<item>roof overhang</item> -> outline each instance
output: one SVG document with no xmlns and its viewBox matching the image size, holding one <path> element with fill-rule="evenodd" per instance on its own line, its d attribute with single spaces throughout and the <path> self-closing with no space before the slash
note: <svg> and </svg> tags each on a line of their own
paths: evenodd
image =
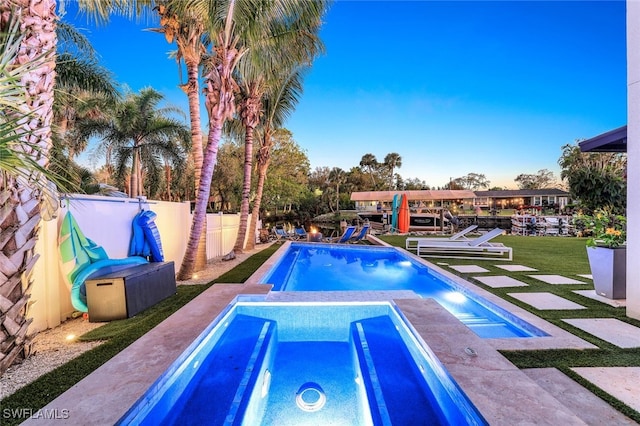
<svg viewBox="0 0 640 426">
<path fill-rule="evenodd" d="M 589 139 L 579 142 L 579 145 L 581 152 L 627 152 L 627 125 L 607 132 Z"/>
</svg>

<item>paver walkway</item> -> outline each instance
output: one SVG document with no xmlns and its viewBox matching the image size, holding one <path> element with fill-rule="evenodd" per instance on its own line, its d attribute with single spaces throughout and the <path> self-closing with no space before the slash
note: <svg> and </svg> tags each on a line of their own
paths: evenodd
<svg viewBox="0 0 640 426">
<path fill-rule="evenodd" d="M 522 287 L 529 285 L 525 283 L 508 276 L 474 276 L 473 278 L 492 288 L 517 287 Z"/>
<path fill-rule="evenodd" d="M 538 270 L 527 266 L 515 264 L 511 265 L 493 265 L 504 270 L 512 272 L 531 271 L 536 271 Z"/>
<path fill-rule="evenodd" d="M 585 282 L 577 280 L 560 275 L 556 275 L 550 274 L 552 275 L 529 275 L 529 277 L 542 281 L 548 284 L 558 285 L 561 284 L 586 284 Z"/>
<path fill-rule="evenodd" d="M 640 367 L 577 367 L 572 370 L 606 392 L 614 396 L 635 410 L 640 411 Z"/>
<path fill-rule="evenodd" d="M 461 273 L 480 273 L 489 272 L 489 270 L 477 265 L 450 265 L 449 267 Z"/>
<path fill-rule="evenodd" d="M 530 292 L 526 293 L 507 293 L 511 296 L 540 310 L 562 310 L 587 309 L 587 308 L 576 303 L 551 293 L 545 292 Z"/>
<path fill-rule="evenodd" d="M 563 321 L 621 348 L 631 348 L 640 347 L 640 328 L 614 318 L 582 318 L 578 319 L 563 319 Z"/>
<path fill-rule="evenodd" d="M 626 307 L 626 299 L 610 299 L 603 296 L 599 295 L 593 290 L 574 290 L 573 292 L 575 293 L 591 299 L 596 300 L 614 307 Z"/>
</svg>

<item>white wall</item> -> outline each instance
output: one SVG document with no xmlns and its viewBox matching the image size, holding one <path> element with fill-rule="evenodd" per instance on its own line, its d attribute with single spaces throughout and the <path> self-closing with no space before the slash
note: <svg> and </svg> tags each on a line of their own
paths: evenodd
<svg viewBox="0 0 640 426">
<path fill-rule="evenodd" d="M 627 137 L 627 181 L 628 185 L 627 196 L 628 237 L 627 242 L 627 315 L 633 318 L 640 319 L 640 264 L 637 260 L 640 256 L 640 29 L 638 24 L 640 20 L 640 0 L 628 0 L 626 4 L 627 8 L 627 78 L 628 82 L 627 97 L 628 108 Z"/>
<path fill-rule="evenodd" d="M 96 196 L 76 195 L 68 199 L 63 199 L 56 219 L 48 222 L 42 222 L 35 250 L 39 257 L 33 269 L 31 295 L 27 316 L 34 319 L 28 332 L 33 333 L 56 326 L 69 317 L 74 311 L 70 301 L 70 289 L 60 269 L 58 249 L 58 236 L 61 222 L 69 208 L 84 235 L 104 248 L 110 258 L 123 258 L 128 256 L 132 218 L 142 209 L 154 211 L 157 215 L 155 222 L 159 230 L 165 261 L 173 261 L 177 272 L 181 265 L 186 248 L 190 230 L 191 218 L 189 203 L 179 203 L 156 201 L 140 202 L 136 199 Z M 208 220 L 207 246 L 219 247 L 222 251 L 215 250 L 207 251 L 208 259 L 215 258 L 232 250 L 236 239 L 239 223 L 239 215 L 214 215 L 216 220 Z"/>
</svg>

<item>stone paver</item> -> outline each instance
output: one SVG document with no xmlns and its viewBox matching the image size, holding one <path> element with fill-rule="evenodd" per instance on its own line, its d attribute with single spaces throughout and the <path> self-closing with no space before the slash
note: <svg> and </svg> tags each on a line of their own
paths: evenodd
<svg viewBox="0 0 640 426">
<path fill-rule="evenodd" d="M 586 284 L 586 283 L 571 278 L 565 277 L 561 275 L 528 275 L 531 277 L 537 279 L 546 283 L 555 285 L 562 284 Z"/>
<path fill-rule="evenodd" d="M 488 272 L 490 271 L 486 269 L 477 265 L 450 265 L 449 267 L 459 272 L 464 273 L 479 273 Z"/>
<path fill-rule="evenodd" d="M 508 276 L 478 276 L 473 278 L 492 288 L 517 287 L 529 286 L 525 283 Z"/>
<path fill-rule="evenodd" d="M 620 400 L 635 410 L 640 411 L 640 367 L 577 367 L 572 370 L 606 392 Z"/>
<path fill-rule="evenodd" d="M 599 295 L 593 290 L 574 290 L 573 292 L 575 293 L 591 299 L 596 300 L 614 307 L 626 307 L 626 299 L 612 299 Z"/>
<path fill-rule="evenodd" d="M 525 303 L 526 303 L 539 310 L 563 310 L 584 309 L 588 308 L 551 293 L 543 292 L 531 292 L 529 293 L 507 293 L 511 296 Z"/>
<path fill-rule="evenodd" d="M 614 318 L 588 318 L 586 319 L 564 319 L 564 321 L 603 340 L 622 348 L 629 348 L 640 347 L 640 328 Z"/>
<path fill-rule="evenodd" d="M 532 379 L 540 386 L 561 402 L 589 425 L 636 425 L 637 423 L 623 415 L 612 407 L 606 402 L 555 368 L 534 368 L 521 370 Z"/>
<path fill-rule="evenodd" d="M 512 265 L 494 265 L 495 267 L 500 268 L 504 270 L 512 272 L 531 271 L 537 271 L 537 269 L 522 265 L 514 264 Z"/>
</svg>

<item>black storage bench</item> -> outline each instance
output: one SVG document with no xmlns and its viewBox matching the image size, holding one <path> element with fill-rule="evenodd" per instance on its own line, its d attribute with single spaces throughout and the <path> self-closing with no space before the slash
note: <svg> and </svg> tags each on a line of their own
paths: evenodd
<svg viewBox="0 0 640 426">
<path fill-rule="evenodd" d="M 174 262 L 155 262 L 127 267 L 118 271 L 95 275 L 90 277 L 85 282 L 89 320 L 91 322 L 100 322 L 133 317 L 140 312 L 154 305 L 164 299 L 176 293 L 176 286 Z"/>
</svg>

